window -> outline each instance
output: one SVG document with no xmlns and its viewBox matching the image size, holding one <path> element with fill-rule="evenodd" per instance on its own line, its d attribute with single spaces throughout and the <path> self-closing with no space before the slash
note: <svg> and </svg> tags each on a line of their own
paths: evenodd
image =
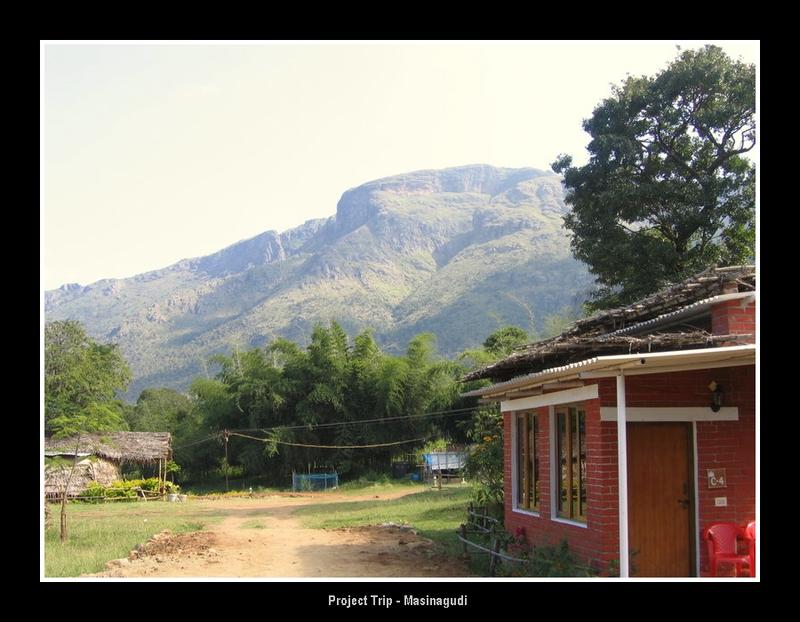
<svg viewBox="0 0 800 622">
<path fill-rule="evenodd" d="M 586 518 L 586 447 L 585 412 L 574 407 L 559 407 L 556 411 L 556 430 L 558 477 L 557 514 L 560 517 L 585 522 Z"/>
<path fill-rule="evenodd" d="M 540 501 L 539 459 L 538 452 L 538 416 L 534 413 L 523 413 L 516 416 L 516 437 L 517 445 L 516 450 L 517 456 L 515 472 L 517 508 L 535 511 L 539 509 Z"/>
</svg>

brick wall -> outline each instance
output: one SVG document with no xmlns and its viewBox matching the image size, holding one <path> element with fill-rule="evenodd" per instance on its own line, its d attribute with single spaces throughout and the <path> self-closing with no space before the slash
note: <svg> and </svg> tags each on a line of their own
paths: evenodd
<svg viewBox="0 0 800 622">
<path fill-rule="evenodd" d="M 751 302 L 743 307 L 743 300 L 739 299 L 720 303 L 711 307 L 712 333 L 716 335 L 737 334 L 752 334 L 751 338 L 735 342 L 739 344 L 746 343 L 755 343 L 756 324 L 755 309 L 755 302 Z"/>
<path fill-rule="evenodd" d="M 710 406 L 709 384 L 713 379 L 723 388 L 722 406 L 739 406 L 739 420 L 731 422 L 697 422 L 699 517 L 698 534 L 712 522 L 731 520 L 742 524 L 755 518 L 755 366 L 745 366 L 718 369 L 636 376 L 626 378 L 627 406 Z M 539 408 L 539 447 L 542 499 L 540 517 L 533 517 L 512 511 L 511 444 L 512 413 L 504 413 L 505 441 L 505 485 L 506 527 L 511 534 L 523 527 L 527 540 L 534 545 L 554 545 L 566 537 L 572 551 L 585 561 L 602 570 L 610 560 L 618 559 L 618 507 L 616 422 L 600 422 L 600 406 L 616 406 L 616 385 L 614 379 L 600 379 L 598 383 L 599 399 L 586 401 L 587 466 L 587 528 L 579 527 L 551 520 L 550 453 L 550 426 L 548 408 Z M 726 489 L 708 489 L 707 469 L 726 468 L 728 483 Z M 714 507 L 714 497 L 727 496 L 728 507 Z M 706 565 L 705 545 L 700 541 L 701 569 Z"/>
<path fill-rule="evenodd" d="M 699 532 L 714 522 L 730 521 L 743 525 L 756 518 L 755 483 L 755 366 L 728 368 L 726 376 L 717 380 L 723 388 L 723 405 L 735 405 L 739 407 L 739 420 L 734 422 L 697 422 L 699 517 Z M 727 486 L 723 489 L 708 489 L 707 470 L 726 468 Z M 705 569 L 707 562 L 707 552 L 705 543 L 701 542 L 701 567 Z M 727 507 L 716 507 L 713 500 L 717 497 L 727 497 Z"/>
<path fill-rule="evenodd" d="M 528 542 L 535 546 L 556 546 L 564 539 L 568 541 L 570 549 L 578 558 L 600 571 L 604 570 L 608 561 L 617 557 L 618 528 L 617 515 L 617 471 L 615 425 L 600 423 L 600 399 L 585 401 L 582 405 L 586 412 L 587 474 L 587 516 L 586 527 L 579 526 L 551 519 L 553 513 L 551 489 L 550 454 L 550 419 L 548 407 L 536 409 L 539 420 L 538 454 L 540 458 L 540 489 L 542 494 L 539 517 L 512 511 L 511 446 L 511 428 L 514 413 L 504 413 L 505 465 L 505 519 L 506 529 L 513 534 L 522 528 Z"/>
</svg>

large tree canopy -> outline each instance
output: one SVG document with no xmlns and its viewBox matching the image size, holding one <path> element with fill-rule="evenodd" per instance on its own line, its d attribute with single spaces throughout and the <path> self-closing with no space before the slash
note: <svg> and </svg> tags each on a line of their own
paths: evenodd
<svg viewBox="0 0 800 622">
<path fill-rule="evenodd" d="M 421 448 L 428 438 L 466 439 L 457 419 L 418 416 L 459 406 L 461 366 L 436 356 L 433 335 L 415 335 L 403 356 L 383 353 L 368 330 L 351 340 L 339 324 L 332 320 L 329 326 L 316 325 L 305 348 L 280 338 L 265 348 L 216 356 L 213 360 L 222 368 L 215 379 L 197 379 L 192 386 L 197 405 L 185 419 L 191 426 L 179 423 L 175 430 L 176 460 L 182 465 L 184 474 L 193 477 L 207 474 L 220 464 L 221 446 L 202 440 L 223 430 L 248 430 L 250 435 L 270 430 L 271 443 L 262 443 L 231 435 L 227 448 L 228 464 L 250 476 L 262 476 L 273 482 L 285 482 L 290 471 L 311 465 L 335 467 L 339 473 L 349 477 L 389 466 L 391 456 Z M 379 445 L 370 449 L 346 449 L 341 446 Z M 390 443 L 416 439 L 426 439 L 399 446 Z"/>
<path fill-rule="evenodd" d="M 180 425 L 189 415 L 194 405 L 190 398 L 173 389 L 164 387 L 143 389 L 134 406 L 126 406 L 125 418 L 131 431 L 157 432 L 169 432 L 173 434 Z"/>
<path fill-rule="evenodd" d="M 589 164 L 581 167 L 571 166 L 572 156 L 560 155 L 552 169 L 563 174 L 571 211 L 565 218 L 565 226 L 571 231 L 574 256 L 588 264 L 600 287 L 591 306 L 602 308 L 625 304 L 714 264 L 734 264 L 751 260 L 754 255 L 755 225 L 755 166 L 743 157 L 756 143 L 754 66 L 730 59 L 719 47 L 708 46 L 696 51 L 686 51 L 655 77 L 630 77 L 593 111 L 582 127 L 591 135 Z"/>
<path fill-rule="evenodd" d="M 88 337 L 79 321 L 51 321 L 45 327 L 45 427 L 47 432 L 64 436 L 106 429 L 120 429 L 124 427 L 121 403 L 116 400 L 116 393 L 125 389 L 131 378 L 131 373 L 116 344 L 101 344 Z"/>
</svg>

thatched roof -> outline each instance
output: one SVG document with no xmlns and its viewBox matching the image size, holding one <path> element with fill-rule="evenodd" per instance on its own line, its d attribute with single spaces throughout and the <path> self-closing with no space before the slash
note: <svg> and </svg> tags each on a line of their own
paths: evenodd
<svg viewBox="0 0 800 622">
<path fill-rule="evenodd" d="M 752 340 L 753 335 L 712 335 L 704 330 L 688 327 L 676 332 L 655 332 L 653 328 L 662 328 L 681 320 L 690 312 L 699 313 L 711 307 L 719 295 L 755 291 L 756 285 L 755 266 L 748 265 L 719 268 L 712 267 L 676 285 L 672 285 L 628 306 L 600 312 L 589 318 L 579 320 L 559 336 L 518 347 L 504 359 L 467 374 L 462 378 L 463 382 L 486 378 L 507 379 L 520 374 L 570 363 L 593 355 L 641 352 L 654 352 L 690 348 L 707 347 L 744 340 Z"/>
<path fill-rule="evenodd" d="M 171 459 L 171 433 L 162 432 L 103 432 L 83 435 L 81 438 L 77 453 L 81 455 L 95 455 L 117 463 L 153 463 L 161 459 Z M 59 439 L 45 438 L 45 455 L 67 455 L 71 456 L 75 454 L 77 437 Z"/>
<path fill-rule="evenodd" d="M 120 478 L 119 468 L 113 463 L 102 459 L 86 458 L 78 462 L 77 466 L 73 473 L 71 464 L 57 465 L 50 465 L 45 467 L 45 495 L 52 498 L 62 495 L 68 480 L 69 482 L 67 493 L 69 497 L 81 495 L 91 482 L 97 482 L 105 486 Z"/>
<path fill-rule="evenodd" d="M 635 323 L 643 322 L 725 292 L 734 291 L 754 291 L 756 287 L 756 271 L 753 265 L 720 267 L 712 267 L 677 284 L 671 285 L 627 306 L 598 312 L 591 317 L 576 321 L 563 335 L 572 336 L 613 332 Z"/>
</svg>

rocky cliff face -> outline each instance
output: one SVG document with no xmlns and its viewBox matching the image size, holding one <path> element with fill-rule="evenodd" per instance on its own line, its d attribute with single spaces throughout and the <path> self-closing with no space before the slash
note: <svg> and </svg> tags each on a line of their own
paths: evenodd
<svg viewBox="0 0 800 622">
<path fill-rule="evenodd" d="M 411 335 L 427 330 L 437 333 L 441 352 L 449 355 L 478 344 L 493 330 L 508 323 L 539 329 L 545 316 L 580 301 L 591 280 L 584 266 L 572 259 L 561 221 L 565 208 L 560 177 L 534 169 L 500 169 L 484 165 L 422 171 L 376 180 L 345 192 L 331 218 L 314 220 L 284 233 L 269 231 L 205 257 L 184 260 L 166 268 L 123 279 L 107 279 L 85 287 L 72 283 L 46 293 L 46 319 L 80 319 L 94 338 L 119 342 L 137 377 L 128 395 L 134 398 L 145 386 L 164 385 L 185 388 L 193 377 L 206 371 L 206 358 L 213 353 L 263 345 L 280 335 L 303 343 L 315 323 L 336 319 L 350 332 L 372 327 L 386 348 L 400 350 Z"/>
</svg>

